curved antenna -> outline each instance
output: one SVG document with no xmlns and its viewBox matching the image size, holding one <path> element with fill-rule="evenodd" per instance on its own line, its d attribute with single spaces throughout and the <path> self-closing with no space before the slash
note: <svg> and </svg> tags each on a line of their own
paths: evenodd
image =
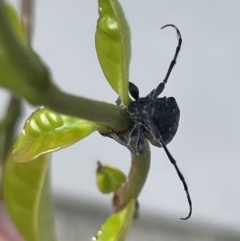
<svg viewBox="0 0 240 241">
<path fill-rule="evenodd" d="M 184 187 L 189 205 L 189 214 L 184 218 L 180 218 L 181 220 L 185 220 L 189 219 L 192 213 L 192 203 L 188 188 L 187 184 L 186 183 L 185 179 L 178 167 L 176 161 L 172 156 L 168 150 L 164 142 L 162 140 L 161 143 L 170 161 L 174 166 L 177 173 L 180 179 L 181 180 Z"/>
<path fill-rule="evenodd" d="M 178 44 L 175 52 L 174 57 L 170 64 L 166 75 L 164 79 L 157 87 L 154 92 L 152 96 L 153 98 L 157 98 L 160 93 L 161 95 L 161 93 L 165 87 L 165 83 L 166 84 L 174 66 L 175 66 L 177 58 L 181 48 L 182 43 L 182 39 L 181 34 L 179 30 L 175 25 L 171 24 L 167 24 L 160 28 L 163 29 L 167 27 L 172 27 L 176 30 L 178 39 Z"/>
</svg>

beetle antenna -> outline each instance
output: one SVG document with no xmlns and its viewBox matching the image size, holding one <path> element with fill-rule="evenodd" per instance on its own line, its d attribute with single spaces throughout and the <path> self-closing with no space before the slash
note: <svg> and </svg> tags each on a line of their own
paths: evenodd
<svg viewBox="0 0 240 241">
<path fill-rule="evenodd" d="M 180 218 L 181 220 L 185 220 L 189 219 L 192 213 L 192 203 L 188 188 L 188 187 L 186 183 L 185 179 L 178 167 L 176 161 L 172 156 L 166 146 L 164 142 L 162 140 L 161 143 L 170 161 L 174 166 L 177 173 L 180 179 L 181 180 L 184 187 L 189 205 L 189 214 L 184 218 Z"/>
<path fill-rule="evenodd" d="M 182 43 L 182 39 L 181 34 L 179 30 L 175 25 L 171 24 L 167 24 L 160 28 L 163 29 L 167 27 L 171 27 L 175 28 L 175 29 L 177 33 L 178 40 L 178 44 L 175 52 L 174 57 L 170 64 L 166 75 L 163 81 L 158 85 L 153 94 L 153 98 L 157 98 L 158 95 L 161 94 L 161 93 L 165 87 L 165 83 L 166 84 L 174 66 L 175 66 L 177 58 L 181 48 Z"/>
</svg>

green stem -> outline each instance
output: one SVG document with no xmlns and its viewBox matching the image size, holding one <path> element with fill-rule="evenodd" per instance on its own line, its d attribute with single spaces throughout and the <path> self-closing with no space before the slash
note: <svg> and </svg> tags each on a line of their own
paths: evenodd
<svg viewBox="0 0 240 241">
<path fill-rule="evenodd" d="M 11 68 L 18 73 L 16 77 L 20 76 L 19 79 L 15 79 L 7 81 L 0 77 L 0 81 L 2 85 L 14 92 L 18 95 L 23 97 L 32 104 L 38 106 L 43 105 L 53 110 L 64 114 L 78 117 L 92 121 L 104 123 L 108 125 L 110 129 L 121 130 L 125 130 L 129 127 L 131 122 L 126 113 L 126 111 L 115 105 L 80 97 L 77 97 L 63 92 L 58 89 L 51 80 L 51 78 L 46 67 L 28 46 L 23 44 L 18 38 L 12 29 L 4 9 L 4 3 L 0 0 L 0 44 L 3 48 L 4 52 L 11 64 Z"/>
<path fill-rule="evenodd" d="M 35 0 L 22 0 L 21 7 L 21 16 L 22 22 L 27 34 L 28 42 L 30 45 L 31 43 L 33 31 L 34 10 Z"/>
<path fill-rule="evenodd" d="M 0 143 L 0 163 L 4 161 L 13 143 L 14 135 L 15 130 L 18 122 L 21 115 L 22 103 L 20 99 L 15 96 L 11 96 L 4 118 L 0 123 L 0 132 L 1 138 Z"/>
<path fill-rule="evenodd" d="M 131 121 L 128 116 L 125 110 L 115 105 L 108 103 L 89 99 L 82 97 L 77 97 L 70 94 L 65 93 L 61 91 L 56 87 L 52 86 L 44 96 L 42 99 L 42 103 L 44 106 L 53 110 L 67 115 L 74 116 L 89 120 L 91 121 L 104 123 L 108 125 L 112 128 L 118 130 L 126 130 L 130 125 Z"/>
<path fill-rule="evenodd" d="M 114 210 L 117 211 L 121 210 L 124 207 L 129 203 L 131 199 L 135 199 L 136 200 L 142 189 L 145 183 L 146 179 L 147 178 L 150 166 L 150 150 L 148 141 L 145 141 L 145 150 L 143 154 L 141 155 L 136 156 L 138 155 L 131 154 L 132 158 L 131 166 L 127 181 L 119 190 L 117 190 L 114 196 L 113 201 Z"/>
<path fill-rule="evenodd" d="M 21 115 L 22 105 L 22 103 L 20 99 L 12 95 L 10 100 L 4 117 L 0 122 L 0 181 L 1 183 L 2 168 L 6 159 L 7 156 L 12 146 L 14 138 L 15 138 L 15 132 L 19 119 Z M 2 185 L 0 185 L 0 202 L 2 199 Z"/>
</svg>

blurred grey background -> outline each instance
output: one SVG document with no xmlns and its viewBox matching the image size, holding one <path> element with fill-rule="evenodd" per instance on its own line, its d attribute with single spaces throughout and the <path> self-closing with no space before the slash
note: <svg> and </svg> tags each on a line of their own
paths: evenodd
<svg viewBox="0 0 240 241">
<path fill-rule="evenodd" d="M 175 96 L 181 110 L 180 126 L 177 134 L 168 147 L 175 158 L 187 181 L 193 203 L 193 217 L 185 223 L 178 219 L 188 214 L 188 205 L 182 185 L 173 167 L 162 149 L 152 146 L 152 162 L 148 179 L 139 198 L 141 209 L 141 218 L 153 214 L 158 221 L 169 217 L 175 222 L 175 227 L 203 227 L 207 226 L 235 233 L 240 240 L 240 146 L 240 65 L 240 0 L 223 1 L 215 0 L 210 1 L 144 0 L 120 0 L 130 25 L 132 38 L 132 56 L 129 79 L 139 87 L 141 96 L 147 95 L 164 77 L 175 50 L 177 43 L 175 29 L 168 28 L 160 31 L 160 27 L 173 22 L 180 29 L 183 39 L 182 50 L 162 96 Z M 33 46 L 51 69 L 54 81 L 64 90 L 73 94 L 113 103 L 117 99 L 117 95 L 111 88 L 105 79 L 97 59 L 94 43 L 94 35 L 98 16 L 97 1 L 82 0 L 62 1 L 52 0 L 50 1 L 37 1 Z M 110 210 L 111 196 L 99 194 L 95 182 L 96 160 L 119 167 L 127 173 L 129 169 L 130 159 L 129 151 L 112 140 L 95 133 L 69 148 L 57 152 L 52 155 L 52 178 L 54 195 L 79 202 L 79 206 L 91 203 L 98 209 Z M 34 110 L 27 104 L 26 117 Z M 6 92 L 1 90 L 1 102 L 6 99 Z M 19 1 L 13 0 L 14 4 L 19 5 Z"/>
</svg>

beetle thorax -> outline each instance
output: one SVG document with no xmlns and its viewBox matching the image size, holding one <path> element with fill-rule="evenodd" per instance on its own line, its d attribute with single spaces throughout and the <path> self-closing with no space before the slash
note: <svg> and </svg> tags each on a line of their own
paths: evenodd
<svg viewBox="0 0 240 241">
<path fill-rule="evenodd" d="M 141 98 L 136 101 L 131 102 L 127 109 L 127 112 L 130 117 L 137 123 L 139 123 L 139 122 L 143 124 L 149 119 L 149 115 L 151 115 L 152 107 L 152 100 L 151 102 L 148 98 L 147 101 L 145 98 Z"/>
</svg>

